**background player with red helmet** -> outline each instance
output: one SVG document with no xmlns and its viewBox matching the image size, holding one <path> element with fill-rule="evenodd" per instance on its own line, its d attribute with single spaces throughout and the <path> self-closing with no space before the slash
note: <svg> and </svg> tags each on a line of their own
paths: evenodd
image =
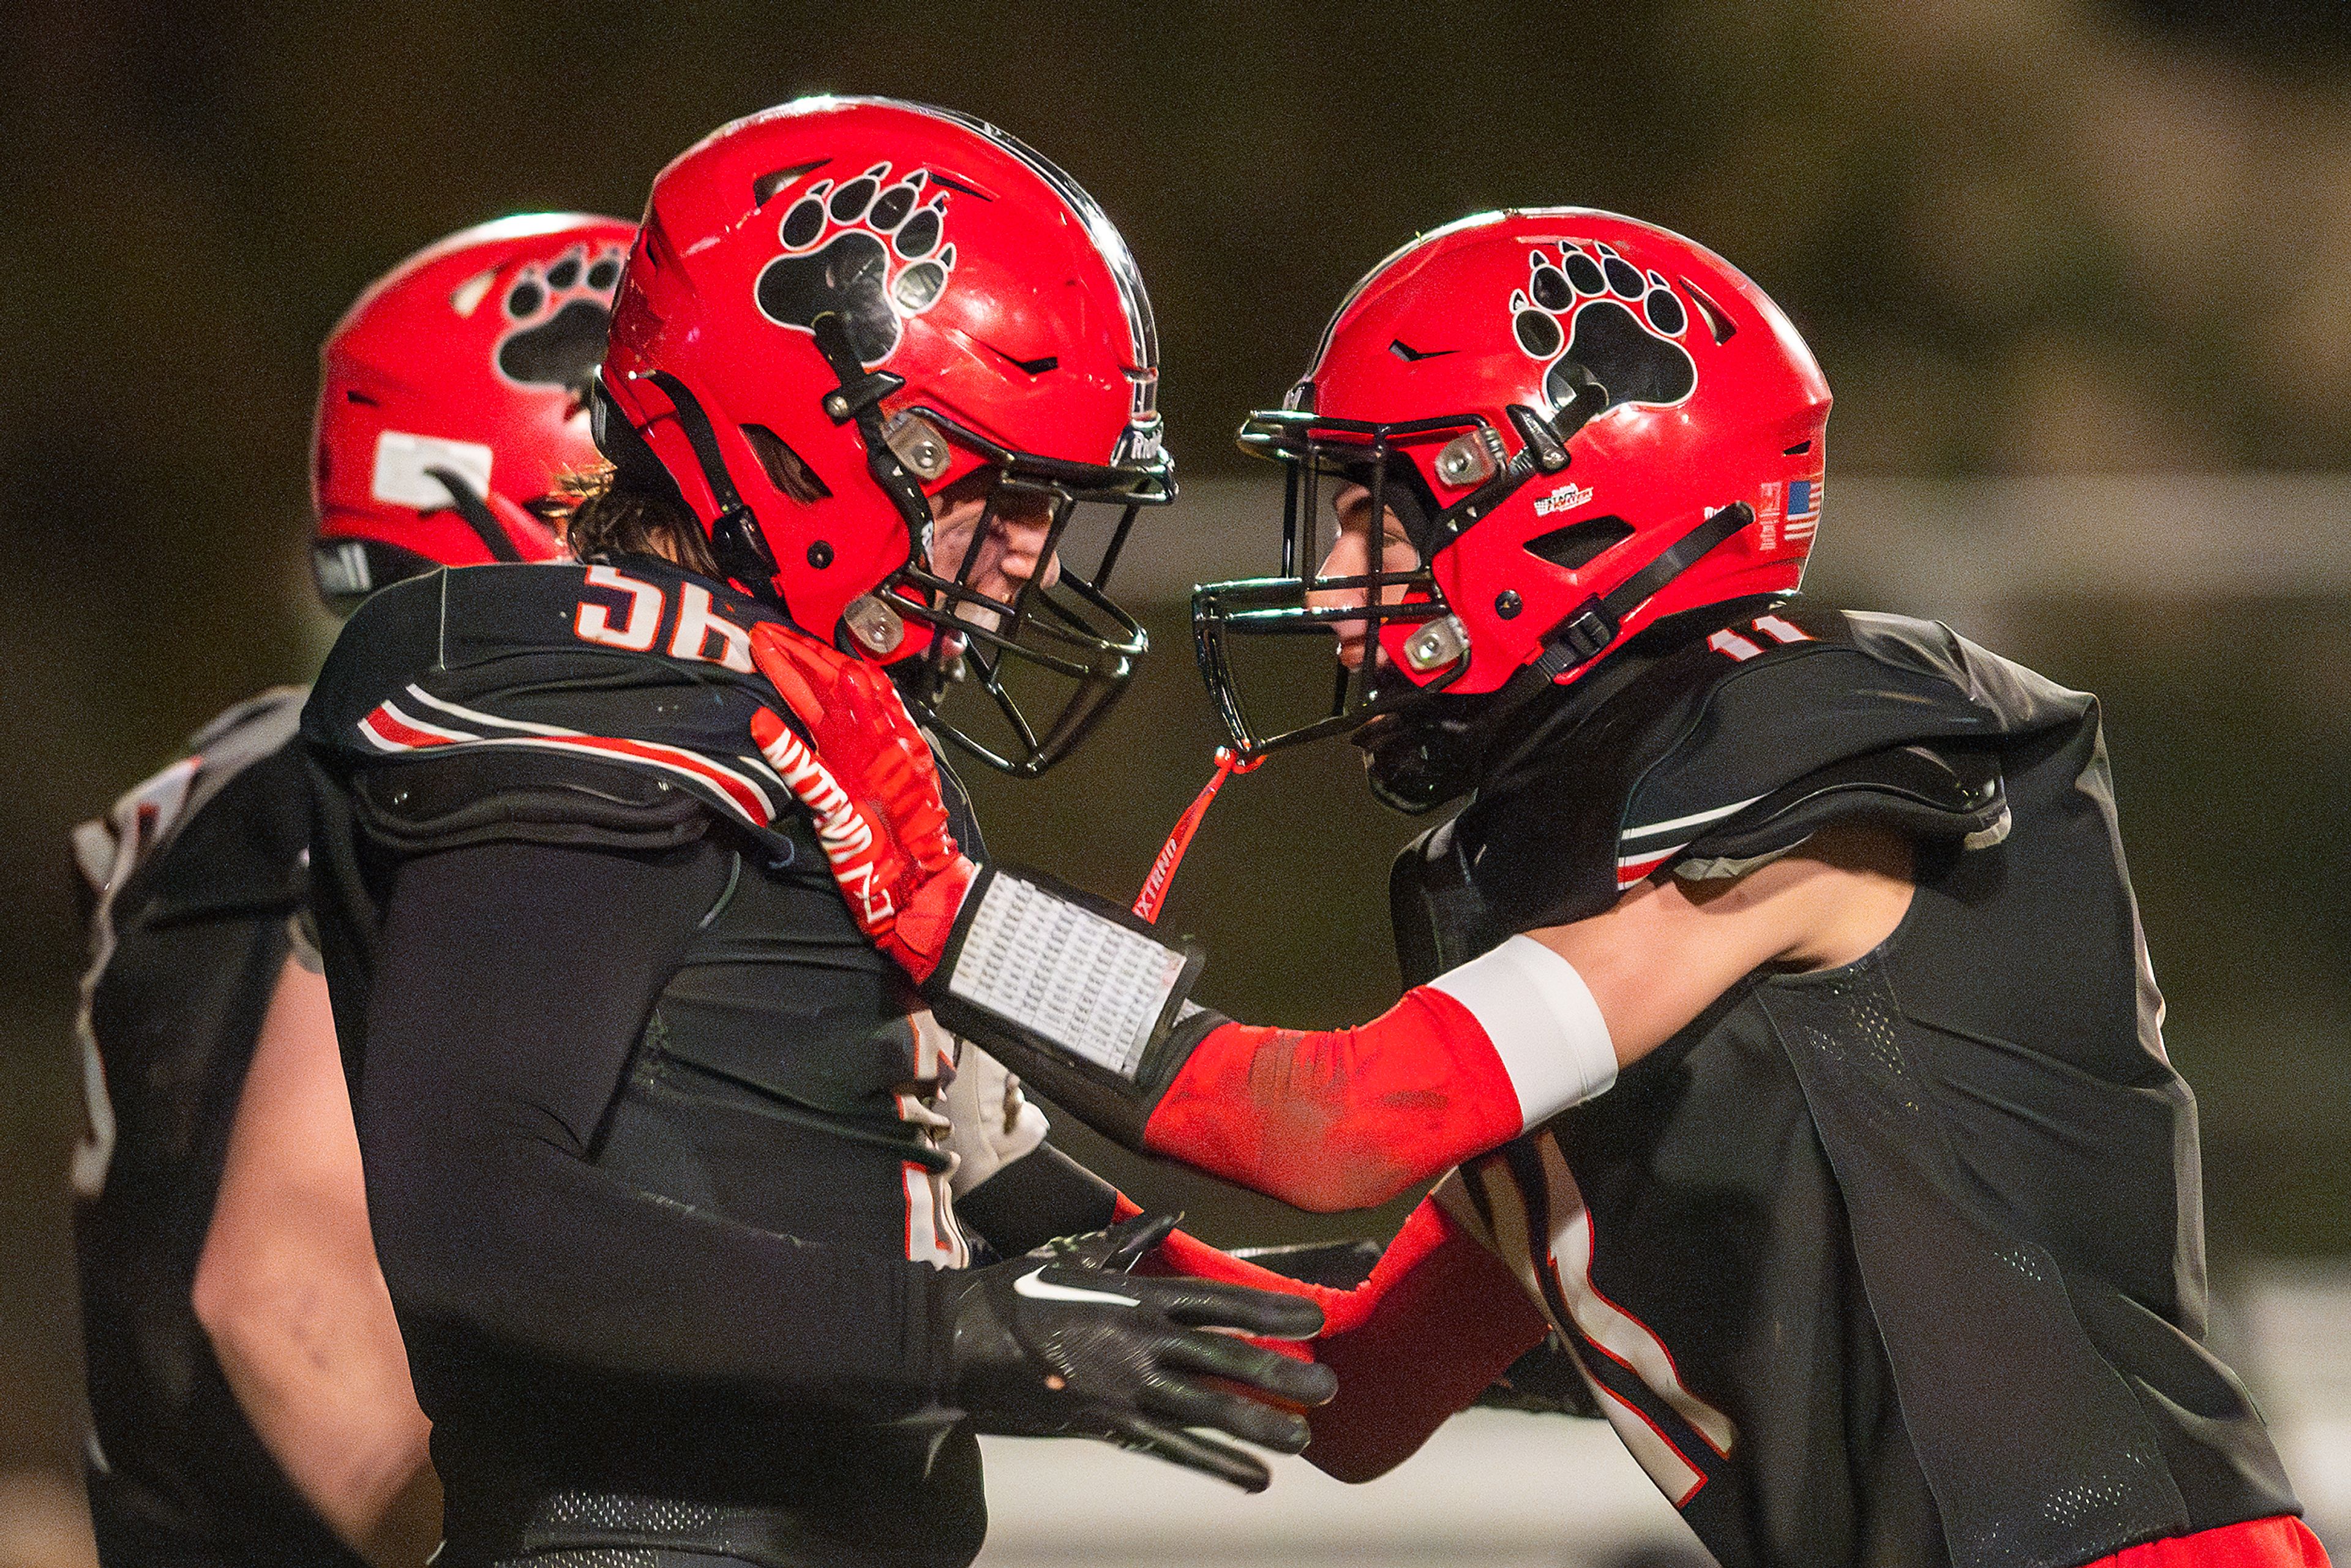
<svg viewBox="0 0 2351 1568">
<path fill-rule="evenodd" d="M 1061 1103 L 1121 1139 L 1318 1210 L 1371 1204 L 1464 1161 L 1406 1227 L 1367 1286 L 1332 1305 L 1322 1356 L 1343 1375 L 1309 1457 L 1360 1479 L 1395 1463 L 1508 1355 L 1556 1331 L 1630 1449 L 1723 1563 L 2322 1563 L 2251 1400 L 2202 1343 L 2204 1296 L 2192 1096 L 2170 1068 L 2121 852 L 2095 705 L 1928 622 L 1811 607 L 1794 598 L 1819 516 L 1828 388 L 1797 333 L 1751 281 L 1679 235 L 1607 214 L 1565 209 L 1486 214 L 1422 237 L 1375 268 L 1341 308 L 1286 408 L 1253 416 L 1242 441 L 1291 465 L 1281 579 L 1201 589 L 1195 613 L 1204 672 L 1243 758 L 1319 734 L 1355 735 L 1382 798 L 1413 810 L 1470 799 L 1400 857 L 1392 885 L 1408 995 L 1362 1029 L 1302 1033 L 1233 1024 L 1185 1001 L 1198 956 L 1042 879 L 960 855 L 909 772 L 830 717 L 862 683 L 823 649 L 769 636 L 761 651 L 831 759 L 791 758 L 829 800 L 837 869 L 888 895 L 871 928 L 954 1025 L 977 1033 Z M 1343 677 L 1327 714 L 1269 735 L 1234 677 L 1235 637 L 1333 633 Z M 1340 534 L 1315 576 L 1317 488 L 1332 490 Z"/>
<path fill-rule="evenodd" d="M 1117 231 L 1069 177 L 1006 135 L 958 115 L 883 99 L 790 103 L 716 131 L 659 175 L 622 281 L 593 413 L 611 469 L 573 487 L 564 527 L 578 564 L 444 573 L 378 593 L 346 627 L 304 715 L 320 826 L 313 857 L 327 967 L 350 1071 L 376 1238 L 448 1494 L 446 1565 L 583 1558 L 622 1547 L 692 1563 L 967 1563 L 986 1525 L 974 1429 L 1102 1437 L 1257 1488 L 1263 1463 L 1196 1427 L 1295 1451 L 1307 1431 L 1292 1406 L 1329 1396 L 1331 1374 L 1209 1328 L 1302 1337 L 1321 1315 L 1296 1297 L 1124 1272 L 1169 1227 L 1144 1220 L 981 1268 L 954 1204 L 960 1186 L 999 1199 L 982 1235 L 1008 1255 L 1111 1218 L 1108 1189 L 1045 1150 L 998 1074 L 987 1081 L 997 1132 L 953 1125 L 955 1047 L 852 919 L 783 779 L 745 745 L 745 724 L 774 694 L 752 670 L 751 635 L 779 625 L 898 662 L 942 730 L 1014 772 L 1041 770 L 1075 742 L 1131 674 L 1141 634 L 1091 576 L 1054 569 L 1079 502 L 1113 502 L 1108 540 L 1171 488 L 1152 400 L 1157 364 L 1147 303 Z M 956 676 L 1000 725 L 992 742 L 951 713 Z M 1061 685 L 1050 716 L 1019 685 L 1018 664 Z"/>
<path fill-rule="evenodd" d="M 426 1430 L 368 1234 L 358 1150 L 318 956 L 288 924 L 302 903 L 308 809 L 292 737 L 303 692 L 284 688 L 239 704 L 196 735 L 190 753 L 76 832 L 75 846 L 93 894 L 92 957 L 80 1019 L 91 1128 L 76 1157 L 77 1234 L 94 1431 L 89 1482 L 101 1559 L 109 1563 L 421 1562 L 439 1538 L 439 1493 L 424 1453 Z M 316 429 L 314 559 L 320 592 L 333 603 L 434 566 L 552 557 L 554 535 L 530 510 L 562 472 L 593 460 L 583 404 L 632 226 L 609 218 L 542 214 L 464 230 L 410 258 L 366 290 L 325 343 Z"/>
</svg>

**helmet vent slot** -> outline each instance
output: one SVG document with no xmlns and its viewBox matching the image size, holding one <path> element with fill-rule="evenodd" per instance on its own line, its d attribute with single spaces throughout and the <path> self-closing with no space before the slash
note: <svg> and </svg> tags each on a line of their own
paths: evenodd
<svg viewBox="0 0 2351 1568">
<path fill-rule="evenodd" d="M 773 170 L 758 176 L 751 184 L 755 207 L 763 206 L 781 189 L 796 181 L 801 176 L 823 165 L 826 160 L 819 160 L 799 165 Z"/>
<path fill-rule="evenodd" d="M 347 389 L 345 393 L 346 401 L 350 403 L 372 407 L 381 406 L 378 400 L 367 393 L 356 389 Z"/>
<path fill-rule="evenodd" d="M 739 428 L 774 486 L 795 501 L 807 504 L 828 498 L 832 493 L 810 466 L 789 445 L 765 426 L 746 423 Z"/>
<path fill-rule="evenodd" d="M 995 199 L 989 193 L 933 169 L 927 171 L 931 183 L 969 195 L 982 201 L 991 201 Z"/>
<path fill-rule="evenodd" d="M 1571 571 L 1580 570 L 1617 544 L 1632 537 L 1635 530 L 1623 519 L 1613 515 L 1585 519 L 1536 537 L 1523 546 L 1529 553 Z"/>
<path fill-rule="evenodd" d="M 1028 359 L 1023 359 L 994 345 L 986 343 L 983 339 L 983 344 L 1008 362 L 1032 378 L 1059 369 L 1058 355 L 1047 355 Z"/>
<path fill-rule="evenodd" d="M 1737 331 L 1737 325 L 1723 309 L 1686 277 L 1677 279 L 1683 290 L 1689 295 L 1706 319 L 1714 341 L 1719 345 L 1728 341 Z"/>
<path fill-rule="evenodd" d="M 1783 455 L 1788 456 L 1802 455 L 1810 452 L 1813 443 L 1808 439 L 1783 449 Z"/>
</svg>

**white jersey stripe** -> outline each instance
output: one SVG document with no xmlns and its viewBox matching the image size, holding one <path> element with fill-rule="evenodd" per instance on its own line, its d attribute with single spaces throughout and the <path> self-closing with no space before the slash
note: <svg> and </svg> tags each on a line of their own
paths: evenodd
<svg viewBox="0 0 2351 1568">
<path fill-rule="evenodd" d="M 1680 1509 L 1704 1486 L 1706 1479 L 1645 1415 L 1612 1390 L 1587 1376 L 1586 1384 L 1595 1391 L 1602 1412 L 1626 1448 L 1666 1497 Z"/>
<path fill-rule="evenodd" d="M 611 739 L 622 741 L 632 749 L 623 754 L 598 745 L 586 747 L 627 759 L 640 760 L 690 776 L 716 775 L 707 779 L 731 797 L 738 788 L 756 800 L 766 815 L 758 816 L 737 804 L 737 809 L 756 825 L 766 826 L 776 815 L 774 798 L 759 781 L 702 753 L 664 744 L 625 737 L 593 737 L 574 729 L 504 718 L 436 697 L 412 683 L 407 694 L 449 716 L 549 739 L 590 742 Z M 462 739 L 477 738 L 418 724 L 416 727 Z M 780 789 L 781 780 L 763 765 L 759 771 Z M 388 701 L 383 707 L 395 712 Z"/>
<path fill-rule="evenodd" d="M 517 721 L 463 706 L 434 696 L 417 684 L 412 683 L 406 688 L 407 695 L 453 716 L 475 723 L 531 734 L 549 736 L 577 736 L 585 732 L 558 727 Z"/>
<path fill-rule="evenodd" d="M 1737 1428 L 1726 1415 L 1697 1396 L 1683 1384 L 1669 1351 L 1651 1330 L 1598 1291 L 1591 1280 L 1593 1238 L 1590 1214 L 1555 1140 L 1547 1134 L 1538 1140 L 1553 1227 L 1550 1249 L 1550 1263 L 1579 1330 L 1594 1347 L 1633 1372 L 1719 1454 L 1727 1456 L 1738 1439 Z"/>
<path fill-rule="evenodd" d="M 1653 837 L 1715 821 L 1733 814 L 1764 798 L 1761 794 L 1721 807 L 1636 828 L 1626 828 L 1620 835 L 1620 841 Z"/>
<path fill-rule="evenodd" d="M 1472 1238 L 1512 1270 L 1530 1300 L 1566 1341 L 1583 1380 L 1623 1444 L 1657 1487 L 1677 1508 L 1686 1504 L 1705 1483 L 1706 1477 L 1646 1415 L 1591 1375 L 1575 1343 L 1580 1321 L 1562 1324 L 1551 1296 L 1535 1274 L 1536 1260 L 1550 1249 L 1536 1246 L 1524 1197 L 1503 1160 L 1489 1156 L 1450 1174 L 1431 1195 L 1438 1204 Z M 1580 1215 L 1583 1200 L 1570 1181 L 1570 1199 Z M 1483 1201 L 1482 1208 L 1467 1189 L 1473 1180 Z M 1547 1134 L 1541 1142 L 1553 1156 L 1556 1149 Z"/>
</svg>

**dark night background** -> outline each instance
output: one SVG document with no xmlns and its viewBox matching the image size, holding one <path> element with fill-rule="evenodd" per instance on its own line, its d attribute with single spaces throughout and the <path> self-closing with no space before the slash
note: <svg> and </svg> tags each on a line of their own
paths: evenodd
<svg viewBox="0 0 2351 1568">
<path fill-rule="evenodd" d="M 2339 5 L 1840 0 L 1364 5 L 407 4 L 171 6 L 119 0 L 12 0 L 0 30 L 0 484 L 8 678 L 0 720 L 0 885 L 11 943 L 0 986 L 0 1479 L 72 1467 L 78 1379 L 61 1171 L 78 1114 L 67 1024 L 81 955 L 63 831 L 150 771 L 212 713 L 266 683 L 306 678 L 331 632 L 306 580 L 307 447 L 318 340 L 361 286 L 418 245 L 465 224 L 534 207 L 634 214 L 664 162 L 722 120 L 810 90 L 886 93 L 949 104 L 1002 124 L 1076 174 L 1128 235 L 1158 308 L 1170 443 L 1188 479 L 1244 476 L 1229 434 L 1244 409 L 1279 398 L 1346 286 L 1414 231 L 1491 205 L 1572 203 L 1625 211 L 1690 233 L 1754 275 L 1803 328 L 1837 392 L 1831 476 L 1889 477 L 2351 470 L 2351 43 Z M 2351 547 L 2338 531 L 2259 578 L 2149 598 L 2128 511 L 2099 515 L 2111 579 L 2044 584 L 2032 559 L 1988 559 L 1964 525 L 1948 533 L 2003 649 L 2105 698 L 2125 824 L 2179 1062 L 2201 1093 L 2215 1274 L 2253 1259 L 2351 1254 L 2343 776 L 2351 769 Z M 1215 945 L 1211 1001 L 1291 1023 L 1349 1022 L 1393 997 L 1382 895 L 1387 854 L 1414 827 L 1377 811 L 1335 751 L 1235 784 L 1212 817 L 1167 917 Z M 1155 667 L 1091 752 L 1040 785 L 982 787 L 995 847 L 1125 894 L 1203 774 L 1212 731 L 1172 598 L 1155 609 Z M 1873 591 L 1884 608 L 1938 612 L 1854 556 L 1832 499 L 1817 580 Z M 1280 1210 L 1191 1193 L 1195 1218 L 1227 1241 L 1276 1235 Z M 0 1563 L 77 1562 L 69 1532 L 22 1544 L 0 1529 Z M 2160 518 L 2263 546 L 2262 515 Z M 1184 507 L 1152 524 L 1187 538 Z"/>
</svg>

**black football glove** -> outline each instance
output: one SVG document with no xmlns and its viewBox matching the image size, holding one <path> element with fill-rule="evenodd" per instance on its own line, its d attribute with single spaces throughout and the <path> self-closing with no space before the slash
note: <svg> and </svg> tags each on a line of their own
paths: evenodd
<svg viewBox="0 0 2351 1568">
<path fill-rule="evenodd" d="M 1134 1277 L 1124 1271 L 1163 1240 L 1178 1222 L 1174 1216 L 1141 1216 L 1108 1230 L 1056 1241 L 1009 1262 L 935 1276 L 937 1323 L 945 1351 L 943 1398 L 962 1409 L 980 1431 L 1008 1435 L 1092 1437 L 1194 1469 L 1254 1493 L 1270 1485 L 1270 1472 L 1258 1457 L 1184 1428 L 1209 1428 L 1284 1454 L 1301 1451 L 1310 1437 L 1303 1416 L 1266 1401 L 1307 1407 L 1329 1401 L 1337 1385 L 1328 1367 L 1280 1355 L 1218 1329 L 1279 1339 L 1308 1339 L 1322 1326 L 1321 1309 L 1303 1298 L 1187 1278 Z"/>
</svg>

